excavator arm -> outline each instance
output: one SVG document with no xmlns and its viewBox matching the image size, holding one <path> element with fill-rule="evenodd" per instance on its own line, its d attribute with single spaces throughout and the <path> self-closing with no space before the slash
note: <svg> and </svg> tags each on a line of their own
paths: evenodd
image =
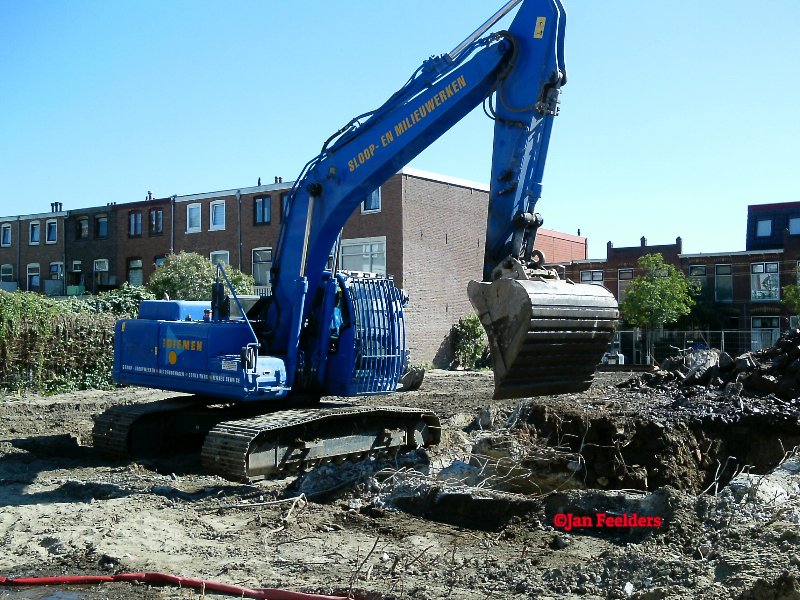
<svg viewBox="0 0 800 600">
<path fill-rule="evenodd" d="M 307 164 L 291 191 L 287 217 L 283 222 L 272 271 L 274 298 L 265 315 L 264 337 L 270 353 L 291 357 L 297 352 L 301 327 L 308 317 L 312 304 L 303 300 L 319 286 L 329 256 L 347 219 L 366 197 L 481 103 L 495 122 L 494 148 L 483 281 L 470 284 L 470 295 L 490 338 L 498 396 L 516 397 L 585 389 L 613 333 L 618 315 L 615 301 L 607 290 L 557 282 L 552 273 L 543 269 L 543 255 L 534 252 L 535 233 L 543 219 L 533 210 L 539 197 L 550 134 L 566 72 L 563 54 L 566 14 L 560 0 L 512 0 L 449 54 L 433 57 L 421 65 L 407 83 L 380 108 L 355 118 L 324 144 L 320 154 Z M 506 282 L 488 289 L 489 283 L 498 279 L 547 281 L 547 289 L 521 294 Z M 548 322 L 561 321 L 555 334 L 533 335 L 527 322 L 543 310 Z M 508 31 L 483 36 L 493 24 L 519 4 L 519 9 Z M 537 353 L 559 354 L 544 376 Z M 590 338 L 591 343 L 573 347 L 577 339 Z M 553 313 L 553 302 L 568 306 Z"/>
</svg>

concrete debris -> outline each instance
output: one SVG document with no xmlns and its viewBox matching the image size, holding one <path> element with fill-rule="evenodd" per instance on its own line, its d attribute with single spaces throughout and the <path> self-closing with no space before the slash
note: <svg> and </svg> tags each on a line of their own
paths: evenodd
<svg viewBox="0 0 800 600">
<path fill-rule="evenodd" d="M 732 358 L 727 353 L 716 350 L 697 350 L 682 356 L 666 359 L 659 368 L 623 383 L 618 387 L 632 389 L 647 387 L 660 388 L 667 386 L 676 386 L 682 388 L 697 386 L 720 389 L 737 396 L 744 391 L 752 395 L 761 396 L 772 394 L 785 399 L 797 398 L 800 394 L 800 329 L 792 329 L 782 335 L 773 347 L 748 353 Z"/>
</svg>

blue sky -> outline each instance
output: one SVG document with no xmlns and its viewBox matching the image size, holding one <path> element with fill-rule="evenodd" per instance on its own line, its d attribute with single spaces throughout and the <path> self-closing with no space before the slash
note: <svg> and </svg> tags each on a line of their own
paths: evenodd
<svg viewBox="0 0 800 600">
<path fill-rule="evenodd" d="M 149 190 L 160 197 L 250 186 L 281 176 L 292 180 L 326 139 L 354 116 L 382 104 L 426 57 L 450 51 L 504 3 L 500 0 L 266 0 L 261 2 L 149 1 L 62 2 L 2 0 L 0 14 L 0 215 L 46 212 L 54 200 L 69 208 L 142 200 Z M 763 4 L 733 0 L 614 1 L 564 0 L 568 13 L 566 56 L 569 78 L 553 133 L 539 209 L 548 228 L 589 236 L 589 257 L 603 257 L 609 239 L 617 246 L 637 245 L 643 234 L 651 244 L 671 243 L 680 235 L 687 253 L 744 250 L 747 204 L 800 201 L 797 166 L 800 153 L 800 1 L 776 0 Z M 411 163 L 411 167 L 486 183 L 490 173 L 492 125 L 479 108 Z"/>
</svg>

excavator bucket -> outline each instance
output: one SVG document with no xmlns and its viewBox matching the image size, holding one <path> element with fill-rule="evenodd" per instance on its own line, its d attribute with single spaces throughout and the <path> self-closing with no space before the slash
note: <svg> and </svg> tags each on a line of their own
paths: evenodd
<svg viewBox="0 0 800 600">
<path fill-rule="evenodd" d="M 521 398 L 534 396 L 581 392 L 590 387 L 596 367 L 612 341 L 619 317 L 618 305 L 613 295 L 605 287 L 537 277 L 530 280 L 502 278 L 491 283 L 471 281 L 468 287 L 468 295 L 488 335 L 495 379 L 495 399 Z"/>
</svg>

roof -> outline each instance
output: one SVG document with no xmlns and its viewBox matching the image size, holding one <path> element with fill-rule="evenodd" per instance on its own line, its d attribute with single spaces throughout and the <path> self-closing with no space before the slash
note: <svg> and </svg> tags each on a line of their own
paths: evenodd
<svg viewBox="0 0 800 600">
<path fill-rule="evenodd" d="M 488 193 L 490 189 L 488 184 L 483 183 L 479 183 L 429 172 L 411 168 L 405 167 L 398 173 L 401 174 L 428 180 L 445 183 L 462 187 L 483 191 Z"/>
<path fill-rule="evenodd" d="M 748 212 L 765 211 L 769 210 L 792 209 L 796 209 L 800 208 L 800 202 L 786 202 L 782 203 L 773 203 L 769 204 L 749 205 L 748 208 Z"/>
</svg>

